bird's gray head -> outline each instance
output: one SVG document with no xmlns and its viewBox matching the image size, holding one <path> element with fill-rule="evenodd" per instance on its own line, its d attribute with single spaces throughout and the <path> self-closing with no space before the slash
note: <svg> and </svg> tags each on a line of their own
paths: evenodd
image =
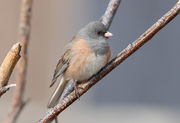
<svg viewBox="0 0 180 123">
<path fill-rule="evenodd" d="M 92 22 L 88 24 L 79 31 L 78 36 L 80 36 L 80 38 L 84 39 L 88 42 L 90 47 L 97 53 L 95 54 L 99 54 L 103 55 L 108 52 L 109 48 L 109 46 L 106 40 L 108 38 L 112 36 L 112 35 L 109 31 L 108 33 L 106 27 L 102 23 L 98 21 L 93 21 L 95 22 Z"/>
<path fill-rule="evenodd" d="M 106 39 L 112 36 L 112 34 L 106 31 L 108 30 L 106 29 L 105 25 L 98 21 L 93 21 L 95 22 L 91 22 L 81 29 L 78 34 L 80 34 L 78 35 L 84 39 L 89 40 L 87 39 L 92 40 L 99 40 Z"/>
</svg>

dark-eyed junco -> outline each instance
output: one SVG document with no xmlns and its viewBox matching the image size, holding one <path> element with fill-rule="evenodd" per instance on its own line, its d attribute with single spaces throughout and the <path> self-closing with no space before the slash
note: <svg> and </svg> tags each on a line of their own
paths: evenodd
<svg viewBox="0 0 180 123">
<path fill-rule="evenodd" d="M 53 78 L 52 83 L 50 87 L 54 84 L 59 76 L 61 76 L 61 79 L 59 84 L 52 96 L 49 102 L 48 107 L 49 108 L 53 107 L 57 104 L 66 85 L 70 80 L 73 81 L 75 90 L 77 93 L 77 83 L 81 82 L 88 79 L 94 74 L 100 70 L 103 66 L 107 64 L 111 56 L 111 50 L 108 44 L 107 39 L 113 35 L 109 31 L 108 33 L 106 28 L 102 23 L 98 21 L 95 21 L 88 24 L 79 31 L 76 36 L 74 36 L 72 40 L 68 43 L 65 49 L 66 49 L 59 61 L 56 67 Z"/>
</svg>

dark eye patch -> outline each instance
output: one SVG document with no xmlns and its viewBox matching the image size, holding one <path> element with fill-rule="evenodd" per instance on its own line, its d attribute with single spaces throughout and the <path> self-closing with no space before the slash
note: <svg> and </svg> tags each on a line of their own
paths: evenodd
<svg viewBox="0 0 180 123">
<path fill-rule="evenodd" d="M 104 35 L 106 33 L 104 32 L 100 31 L 96 33 L 99 35 Z"/>
</svg>

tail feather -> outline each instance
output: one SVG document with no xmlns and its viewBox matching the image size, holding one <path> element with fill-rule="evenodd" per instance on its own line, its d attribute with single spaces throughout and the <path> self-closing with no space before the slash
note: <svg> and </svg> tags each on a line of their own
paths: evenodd
<svg viewBox="0 0 180 123">
<path fill-rule="evenodd" d="M 53 79 L 49 87 L 52 87 L 56 81 L 59 76 L 55 77 L 53 77 Z"/>
<path fill-rule="evenodd" d="M 60 101 L 64 99 L 66 97 L 72 92 L 74 91 L 74 86 L 73 82 L 75 81 L 70 81 L 72 80 L 68 81 L 66 87 L 64 89 L 63 93 L 61 94 Z"/>
<path fill-rule="evenodd" d="M 49 102 L 47 107 L 50 108 L 54 107 L 58 102 L 62 94 L 67 83 L 67 81 L 63 79 L 65 78 L 62 77 L 60 82 L 58 86 L 51 97 L 50 101 Z"/>
</svg>

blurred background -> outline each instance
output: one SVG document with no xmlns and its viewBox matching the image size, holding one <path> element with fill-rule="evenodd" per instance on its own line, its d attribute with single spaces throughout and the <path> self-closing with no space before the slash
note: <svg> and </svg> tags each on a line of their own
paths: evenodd
<svg viewBox="0 0 180 123">
<path fill-rule="evenodd" d="M 81 97 L 80 101 L 77 101 L 59 116 L 60 123 L 83 123 L 102 122 L 107 123 L 111 122 L 134 123 L 179 123 L 180 121 L 180 61 L 179 53 L 180 39 L 180 15 L 164 28 L 145 45 L 104 78 L 87 93 Z M 109 0 L 68 0 L 64 1 L 58 0 L 34 0 L 33 8 L 32 27 L 31 38 L 29 46 L 29 58 L 28 75 L 25 95 L 24 99 L 31 98 L 31 101 L 26 106 L 18 120 L 18 123 L 28 123 L 37 122 L 45 113 L 47 103 L 54 89 L 48 87 L 52 78 L 53 71 L 65 45 L 80 28 L 91 21 L 99 19 L 106 9 Z M 112 48 L 114 56 L 139 36 L 171 8 L 178 0 L 123 0 L 111 25 L 110 30 L 115 36 L 108 40 Z M 13 44 L 17 42 L 20 6 L 22 0 L 1 0 L 0 3 L 0 62 L 2 62 L 7 53 Z M 11 90 L 0 98 L 0 120 L 1 122 L 11 104 L 14 89 Z M 10 83 L 15 83 L 15 71 L 10 79 Z"/>
</svg>

